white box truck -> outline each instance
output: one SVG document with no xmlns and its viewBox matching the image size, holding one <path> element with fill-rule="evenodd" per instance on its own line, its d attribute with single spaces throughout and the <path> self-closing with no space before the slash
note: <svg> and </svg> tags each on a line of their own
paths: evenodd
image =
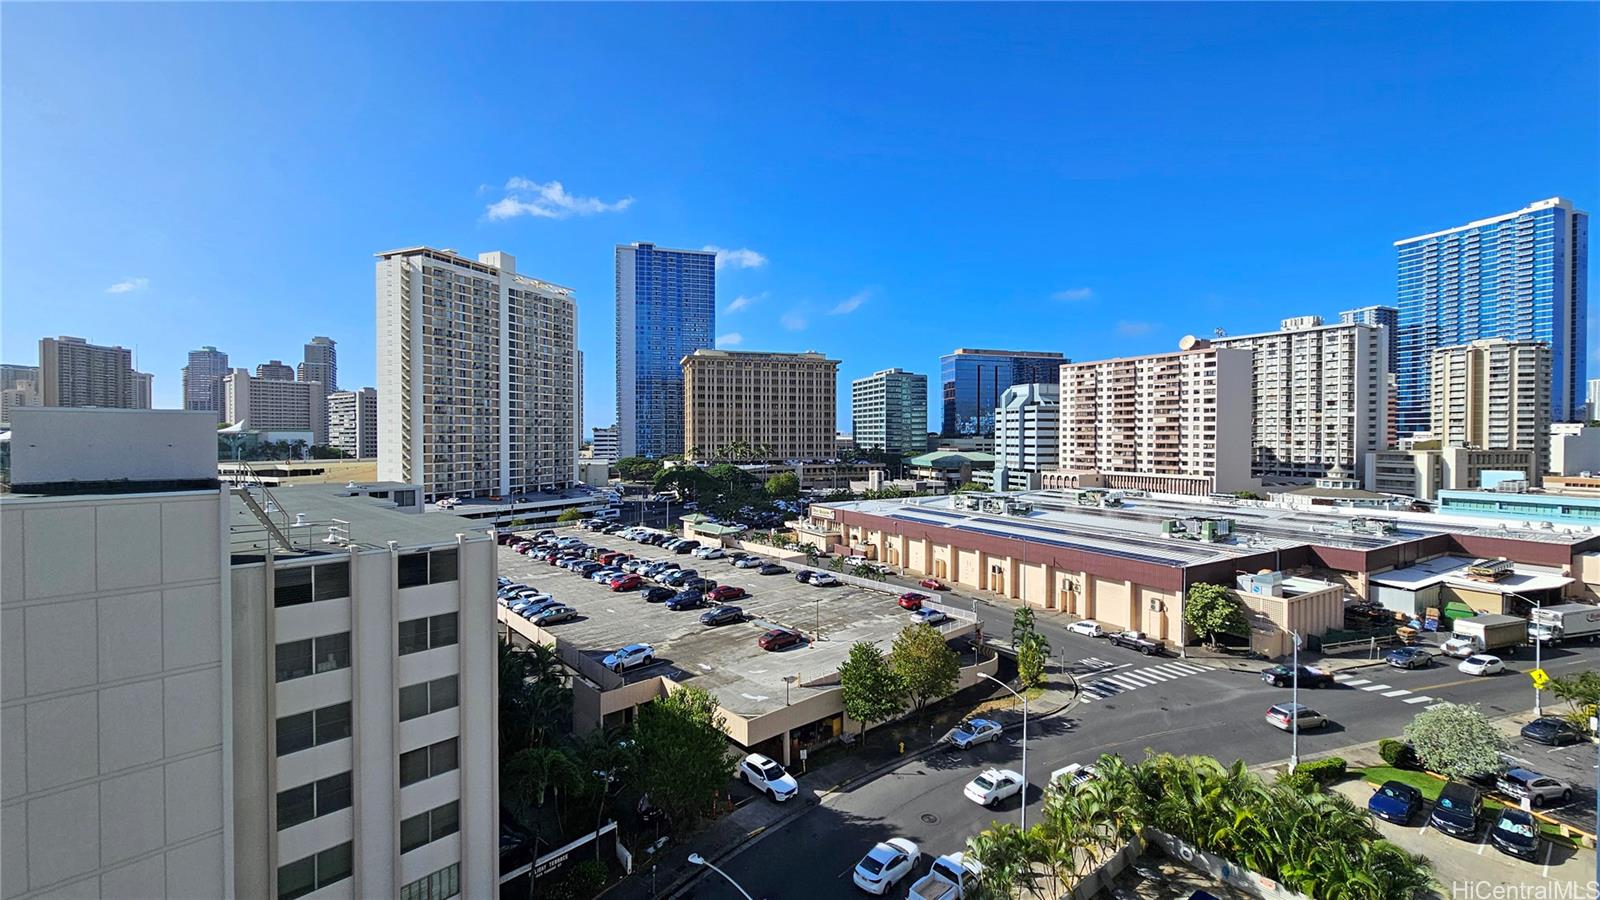
<svg viewBox="0 0 1600 900">
<path fill-rule="evenodd" d="M 1534 609 L 1528 631 L 1529 640 L 1553 644 L 1582 639 L 1593 641 L 1600 637 L 1600 606 L 1581 603 L 1568 603 Z"/>
<path fill-rule="evenodd" d="M 976 883 L 982 872 L 982 866 L 967 853 L 960 852 L 938 857 L 933 862 L 929 873 L 909 887 L 908 900 L 961 900 L 976 894 Z"/>
<path fill-rule="evenodd" d="M 1517 616 L 1494 614 L 1484 614 L 1468 618 L 1455 619 L 1452 629 L 1452 637 L 1443 644 L 1441 649 L 1451 657 L 1464 658 L 1480 653 L 1514 655 L 1517 647 L 1525 645 L 1529 639 L 1529 622 Z"/>
</svg>

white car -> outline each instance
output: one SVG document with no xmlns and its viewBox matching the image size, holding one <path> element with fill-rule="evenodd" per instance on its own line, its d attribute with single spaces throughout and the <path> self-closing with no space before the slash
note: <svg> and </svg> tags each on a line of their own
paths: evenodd
<svg viewBox="0 0 1600 900">
<path fill-rule="evenodd" d="M 825 572 L 814 572 L 808 577 L 807 582 L 814 587 L 827 587 L 836 586 L 840 583 L 837 578 L 830 574 Z"/>
<path fill-rule="evenodd" d="M 764 558 L 757 556 L 748 556 L 735 561 L 734 566 L 741 569 L 750 569 L 759 568 L 767 562 Z"/>
<path fill-rule="evenodd" d="M 724 550 L 719 547 L 711 546 L 713 547 L 702 547 L 692 553 L 693 557 L 704 560 L 711 560 L 723 558 L 725 554 Z"/>
<path fill-rule="evenodd" d="M 1097 622 L 1093 620 L 1081 620 L 1068 625 L 1066 630 L 1073 633 L 1095 638 L 1104 637 L 1108 632 Z"/>
<path fill-rule="evenodd" d="M 952 730 L 949 736 L 950 743 L 958 749 L 969 749 L 979 744 L 997 739 L 1002 733 L 1002 726 L 996 721 L 980 718 L 974 718 L 963 721 Z"/>
<path fill-rule="evenodd" d="M 1020 793 L 1024 782 L 1021 774 L 1013 770 L 991 768 L 982 772 L 964 787 L 964 796 L 983 807 L 991 807 L 1008 798 Z"/>
<path fill-rule="evenodd" d="M 852 875 L 855 885 L 868 893 L 883 896 L 914 870 L 920 858 L 920 850 L 917 844 L 905 838 L 896 837 L 875 845 L 856 866 Z"/>
<path fill-rule="evenodd" d="M 1501 659 L 1495 656 L 1482 654 L 1470 656 L 1461 662 L 1457 668 L 1462 673 L 1475 676 L 1500 674 L 1505 671 L 1504 665 Z"/>
<path fill-rule="evenodd" d="M 642 665 L 647 665 L 654 661 L 654 647 L 645 643 L 628 645 L 608 655 L 602 660 L 602 664 L 607 668 L 619 674 L 627 669 Z"/>
<path fill-rule="evenodd" d="M 760 754 L 749 754 L 740 762 L 737 770 L 739 778 L 756 790 L 766 794 L 775 802 L 783 802 L 795 796 L 798 790 L 797 782 L 782 766 L 773 760 Z"/>
<path fill-rule="evenodd" d="M 1448 656 L 1460 659 L 1471 657 L 1477 653 L 1477 644 L 1470 638 L 1451 638 L 1442 643 L 1440 647 L 1441 652 Z"/>
</svg>

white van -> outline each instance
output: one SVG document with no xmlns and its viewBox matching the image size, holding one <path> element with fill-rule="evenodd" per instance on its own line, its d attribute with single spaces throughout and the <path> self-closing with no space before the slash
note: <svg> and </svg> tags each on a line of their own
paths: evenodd
<svg viewBox="0 0 1600 900">
<path fill-rule="evenodd" d="M 614 521 L 620 518 L 621 512 L 618 508 L 608 508 L 597 511 L 594 515 L 595 519 L 607 521 Z"/>
</svg>

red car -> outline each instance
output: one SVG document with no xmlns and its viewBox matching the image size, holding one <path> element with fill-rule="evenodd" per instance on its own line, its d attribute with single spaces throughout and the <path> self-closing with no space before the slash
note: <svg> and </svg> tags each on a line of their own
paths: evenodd
<svg viewBox="0 0 1600 900">
<path fill-rule="evenodd" d="M 629 573 L 612 579 L 609 584 L 611 591 L 618 592 L 638 589 L 641 585 L 642 581 L 638 575 Z"/>
<path fill-rule="evenodd" d="M 914 611 L 920 609 L 924 601 L 931 599 L 926 595 L 914 592 L 907 592 L 899 597 L 897 602 L 900 607 L 905 609 Z"/>
<path fill-rule="evenodd" d="M 758 645 L 761 649 L 771 651 L 781 650 L 792 646 L 796 646 L 804 642 L 803 636 L 798 632 L 780 628 L 767 631 L 758 638 Z"/>
<path fill-rule="evenodd" d="M 602 554 L 596 559 L 604 565 L 614 565 L 626 560 L 629 558 L 627 554 L 619 551 L 613 551 Z"/>
<path fill-rule="evenodd" d="M 709 592 L 708 599 L 717 602 L 723 602 L 741 599 L 747 596 L 745 589 L 732 585 L 722 585 Z"/>
<path fill-rule="evenodd" d="M 946 590 L 948 587 L 938 580 L 933 578 L 928 578 L 920 581 L 918 585 L 926 589 L 937 590 Z"/>
</svg>

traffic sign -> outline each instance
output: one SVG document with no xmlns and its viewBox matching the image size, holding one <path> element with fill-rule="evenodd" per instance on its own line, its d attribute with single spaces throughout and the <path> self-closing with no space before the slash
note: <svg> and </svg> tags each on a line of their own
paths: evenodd
<svg viewBox="0 0 1600 900">
<path fill-rule="evenodd" d="M 1551 680 L 1543 668 L 1531 670 L 1529 674 L 1536 689 L 1541 690 L 1545 689 Z"/>
</svg>

